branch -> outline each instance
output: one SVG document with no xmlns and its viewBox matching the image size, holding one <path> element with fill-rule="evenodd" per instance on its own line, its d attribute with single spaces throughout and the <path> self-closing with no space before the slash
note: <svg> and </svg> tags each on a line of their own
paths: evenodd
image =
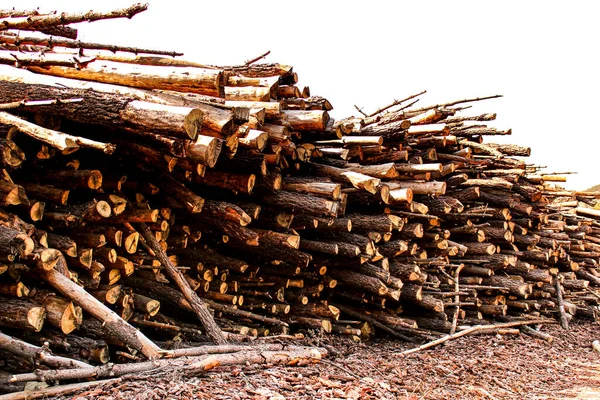
<svg viewBox="0 0 600 400">
<path fill-rule="evenodd" d="M 253 59 L 249 60 L 244 63 L 244 66 L 248 66 L 264 58 L 269 55 L 271 51 L 270 50 Z"/>
<path fill-rule="evenodd" d="M 503 97 L 503 95 L 493 95 L 489 96 L 480 97 L 465 99 L 457 100 L 452 102 L 437 104 L 421 108 L 420 109 L 410 110 L 411 113 L 416 113 L 431 110 L 429 109 L 439 108 L 450 107 L 455 105 L 464 103 L 481 101 L 485 100 Z M 466 109 L 471 107 L 470 105 L 465 107 L 459 107 L 451 109 L 454 111 L 458 111 Z"/>
<path fill-rule="evenodd" d="M 453 316 L 450 332 L 451 335 L 455 333 L 457 325 L 460 308 L 460 294 L 459 275 L 461 271 L 464 267 L 464 264 L 460 264 L 460 266 L 456 269 L 454 279 L 454 290 L 456 294 L 454 300 L 456 304 L 456 307 L 454 311 Z"/>
<path fill-rule="evenodd" d="M 150 49 L 146 49 L 126 46 L 122 46 L 89 42 L 85 42 L 70 39 L 49 37 L 50 38 L 16 36 L 3 34 L 0 34 L 0 43 L 14 45 L 14 46 L 29 45 L 33 45 L 46 46 L 50 48 L 57 46 L 68 48 L 74 48 L 84 50 L 107 50 L 114 53 L 118 51 L 134 53 L 135 54 L 144 53 L 142 54 L 165 55 L 173 57 L 183 55 L 183 53 Z"/>
<path fill-rule="evenodd" d="M 563 289 L 559 279 L 558 280 L 558 276 L 555 283 L 557 299 L 558 306 L 559 310 L 560 320 L 561 327 L 566 330 L 570 329 L 569 328 L 568 320 L 566 312 L 562 292 L 563 294 Z"/>
<path fill-rule="evenodd" d="M 478 325 L 468 328 L 457 333 L 447 335 L 439 339 L 427 343 L 418 347 L 401 352 L 399 355 L 406 355 L 430 348 L 451 340 L 476 332 L 482 331 L 495 330 L 501 328 L 507 328 L 524 325 L 528 325 L 548 323 L 554 323 L 554 321 L 542 319 L 517 321 L 498 324 L 482 325 Z"/>
<path fill-rule="evenodd" d="M 20 400 L 43 399 L 52 398 L 56 396 L 63 396 L 69 394 L 76 393 L 89 388 L 114 382 L 121 379 L 119 378 L 112 378 L 114 379 L 101 380 L 86 382 L 55 386 L 51 386 L 43 389 L 35 390 L 30 390 L 2 395 L 0 395 L 0 400 Z"/>
<path fill-rule="evenodd" d="M 14 9 L 8 9 L 0 10 L 0 18 L 6 18 L 10 17 L 14 18 L 19 17 L 24 17 L 41 15 L 43 13 L 40 13 L 38 9 L 30 10 L 19 10 L 12 8 Z"/>
<path fill-rule="evenodd" d="M 149 247 L 152 249 L 170 277 L 177 283 L 177 285 L 205 329 L 207 334 L 212 341 L 218 344 L 226 344 L 227 342 L 223 336 L 220 329 L 214 320 L 205 302 L 203 302 L 191 288 L 181 272 L 173 264 L 165 252 L 159 244 L 154 235 L 145 223 L 139 223 L 138 230 L 144 238 Z"/>
<path fill-rule="evenodd" d="M 404 102 L 419 96 L 427 92 L 428 91 L 424 90 L 423 91 L 416 94 L 410 96 L 401 100 L 395 100 L 390 104 L 384 107 L 382 107 L 378 109 L 374 112 L 368 115 L 367 117 L 372 117 L 381 113 L 391 108 Z"/>
<path fill-rule="evenodd" d="M 362 108 L 360 108 L 356 105 L 354 105 L 355 109 L 364 116 L 367 117 L 367 114 L 362 111 Z"/>
<path fill-rule="evenodd" d="M 0 111 L 3 110 L 17 109 L 21 108 L 51 105 L 59 105 L 63 103 L 74 103 L 83 101 L 83 98 L 73 98 L 71 99 L 66 99 L 44 100 L 39 100 L 33 101 L 23 100 L 16 102 L 4 103 L 0 103 Z"/>
<path fill-rule="evenodd" d="M 97 367 L 55 370 L 37 370 L 31 373 L 17 374 L 8 377 L 8 381 L 13 383 L 17 382 L 59 380 L 67 380 L 112 377 L 138 373 L 166 367 L 170 369 L 179 368 L 190 374 L 200 373 L 221 365 L 265 364 L 267 363 L 295 365 L 303 361 L 317 362 L 328 353 L 322 348 L 291 346 L 286 350 L 246 350 L 241 352 L 188 357 L 179 360 L 165 359 L 125 364 L 108 364 Z"/>
<path fill-rule="evenodd" d="M 83 22 L 91 22 L 99 20 L 119 18 L 126 18 L 130 19 L 137 14 L 148 9 L 148 4 L 137 3 L 125 9 L 119 9 L 106 13 L 90 11 L 86 13 L 64 13 L 48 15 L 30 16 L 26 18 L 18 18 L 14 21 L 5 19 L 0 21 L 0 31 L 3 30 L 13 29 L 38 30 L 51 27 L 60 26 Z"/>
<path fill-rule="evenodd" d="M 5 64 L 12 65 L 18 68 L 25 66 L 43 66 L 47 65 L 56 66 L 62 66 L 78 68 L 96 59 L 94 57 L 78 57 L 74 55 L 66 54 L 47 53 L 47 54 L 27 52 L 18 52 L 14 51 L 0 50 L 0 64 Z"/>
</svg>

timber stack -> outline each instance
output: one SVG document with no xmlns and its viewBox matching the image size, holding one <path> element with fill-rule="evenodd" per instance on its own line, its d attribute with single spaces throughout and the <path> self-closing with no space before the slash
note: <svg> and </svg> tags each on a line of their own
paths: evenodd
<svg viewBox="0 0 600 400">
<path fill-rule="evenodd" d="M 39 347 L 48 343 L 53 352 L 90 363 L 155 358 L 168 342 L 215 340 L 214 322 L 227 339 L 311 329 L 363 337 L 377 331 L 415 342 L 491 320 L 556 319 L 566 326 L 572 317 L 597 319 L 599 300 L 600 215 L 594 193 L 567 191 L 552 185 L 562 176 L 545 174 L 524 160 L 531 153 L 528 147 L 483 142 L 482 137 L 512 133 L 489 126 L 496 114 L 468 115 L 468 104 L 497 96 L 416 107 L 421 92 L 369 114 L 338 120 L 329 117 L 332 106 L 324 97 L 312 96 L 308 87 L 297 87 L 298 77 L 290 66 L 251 61 L 239 66 L 209 66 L 174 58 L 181 54 L 77 41 L 72 23 L 133 15 L 145 8 L 139 5 L 112 13 L 40 14 L 34 11 L 0 11 L 0 141 L 3 167 L 0 182 L 0 330 Z M 0 370 L 19 370 L 27 360 L 8 356 Z M 9 353 L 9 340 L 3 337 L 0 352 Z"/>
</svg>

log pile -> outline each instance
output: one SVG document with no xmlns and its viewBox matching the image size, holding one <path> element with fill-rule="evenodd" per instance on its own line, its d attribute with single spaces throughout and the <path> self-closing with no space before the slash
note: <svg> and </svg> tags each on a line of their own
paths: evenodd
<svg viewBox="0 0 600 400">
<path fill-rule="evenodd" d="M 418 108 L 419 93 L 358 118 L 332 119 L 330 102 L 297 85 L 298 77 L 290 65 L 249 63 L 219 68 L 181 60 L 173 53 L 78 42 L 69 23 L 136 14 L 135 7 L 119 14 L 38 15 L 34 12 L 0 11 L 0 139 L 3 167 L 0 182 L 0 329 L 31 344 L 30 354 L 43 354 L 47 345 L 56 354 L 46 366 L 76 368 L 72 361 L 96 364 L 160 357 L 162 347 L 184 342 L 288 334 L 292 331 L 316 329 L 361 338 L 379 331 L 410 341 L 421 341 L 492 320 L 557 319 L 566 327 L 572 317 L 597 319 L 600 296 L 594 288 L 600 284 L 600 218 L 595 193 L 566 191 L 551 185 L 562 177 L 544 174 L 525 161 L 530 148 L 484 142 L 483 137 L 512 133 L 489 125 L 496 114 L 469 115 L 468 105 L 497 96 L 467 99 Z M 33 366 L 31 359 L 11 355 L 0 366 L 0 370 L 22 371 Z M 0 353 L 9 354 L 15 345 L 6 337 L 0 342 Z M 26 36 L 28 30 L 55 36 Z"/>
</svg>

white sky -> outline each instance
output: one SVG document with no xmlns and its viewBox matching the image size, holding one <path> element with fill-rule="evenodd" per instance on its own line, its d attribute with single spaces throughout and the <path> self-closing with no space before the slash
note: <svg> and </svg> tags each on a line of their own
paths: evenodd
<svg viewBox="0 0 600 400">
<path fill-rule="evenodd" d="M 600 9 L 599 1 L 379 1 L 304 1 L 150 0 L 149 10 L 130 20 L 103 21 L 79 25 L 81 40 L 182 51 L 186 58 L 208 64 L 238 64 L 271 49 L 268 61 L 293 65 L 300 78 L 299 86 L 309 85 L 312 94 L 327 97 L 335 108 L 331 113 L 336 119 L 356 114 L 353 105 L 358 104 L 367 112 L 424 89 L 428 91 L 417 104 L 422 105 L 492 94 L 504 94 L 504 98 L 481 103 L 470 112 L 498 112 L 494 126 L 513 129 L 512 137 L 487 140 L 532 146 L 531 161 L 555 171 L 579 171 L 578 175 L 571 176 L 567 187 L 585 189 L 600 182 L 596 172 L 600 159 L 600 124 L 593 123 L 599 110 L 600 78 L 599 44 L 600 26 L 597 21 Z M 100 11 L 129 6 L 133 1 L 0 0 L 0 7 L 33 8 L 41 5 L 42 10 Z"/>
</svg>

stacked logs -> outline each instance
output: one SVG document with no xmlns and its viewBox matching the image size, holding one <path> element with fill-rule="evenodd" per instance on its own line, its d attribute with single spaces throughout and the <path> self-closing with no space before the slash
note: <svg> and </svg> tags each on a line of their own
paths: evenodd
<svg viewBox="0 0 600 400">
<path fill-rule="evenodd" d="M 15 11 L 1 14 L 0 44 L 0 126 L 3 168 L 0 183 L 0 329 L 38 346 L 48 343 L 53 352 L 94 363 L 156 356 L 159 348 L 173 341 L 199 342 L 207 339 L 187 290 L 195 292 L 211 310 L 221 331 L 247 336 L 290 333 L 290 329 L 314 329 L 365 338 L 377 330 L 414 342 L 492 319 L 540 317 L 558 318 L 564 326 L 572 316 L 596 319 L 600 297 L 592 287 L 600 285 L 600 211 L 594 209 L 596 194 L 565 191 L 549 184 L 562 178 L 544 174 L 524 161 L 531 149 L 483 142 L 483 136 L 511 134 L 488 125 L 496 114 L 462 115 L 466 104 L 497 97 L 469 99 L 417 108 L 418 93 L 367 115 L 335 121 L 329 114 L 331 103 L 296 85 L 299 78 L 290 66 L 249 62 L 241 66 L 213 67 L 169 57 L 169 53 L 79 42 L 74 39 L 23 35 L 29 29 L 61 36 L 74 33 L 66 24 L 77 17 L 30 16 Z M 19 370 L 30 367 L 27 360 L 7 356 L 1 370 Z"/>
</svg>

